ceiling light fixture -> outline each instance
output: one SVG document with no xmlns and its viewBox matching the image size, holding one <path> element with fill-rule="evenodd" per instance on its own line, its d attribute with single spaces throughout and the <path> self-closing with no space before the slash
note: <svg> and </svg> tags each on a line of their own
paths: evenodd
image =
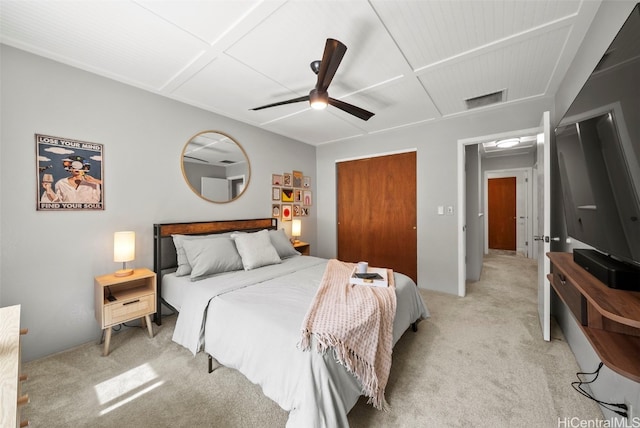
<svg viewBox="0 0 640 428">
<path fill-rule="evenodd" d="M 496 147 L 503 148 L 508 148 L 513 147 L 519 144 L 521 139 L 517 138 L 508 138 L 510 139 L 501 140 L 496 143 Z"/>
<path fill-rule="evenodd" d="M 315 89 L 312 89 L 309 95 L 310 106 L 314 109 L 318 110 L 322 110 L 326 108 L 328 104 L 328 92 L 319 92 Z"/>
</svg>

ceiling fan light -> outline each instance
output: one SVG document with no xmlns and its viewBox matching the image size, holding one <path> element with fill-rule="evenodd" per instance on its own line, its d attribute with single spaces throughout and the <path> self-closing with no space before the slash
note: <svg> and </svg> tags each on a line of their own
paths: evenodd
<svg viewBox="0 0 640 428">
<path fill-rule="evenodd" d="M 314 101 L 316 102 L 311 102 L 311 107 L 316 110 L 322 110 L 326 108 L 327 106 L 327 104 L 325 102 L 321 101 Z"/>
<path fill-rule="evenodd" d="M 521 139 L 517 138 L 508 138 L 510 139 L 501 140 L 496 143 L 496 146 L 500 148 L 508 148 L 513 147 L 519 144 Z"/>
<path fill-rule="evenodd" d="M 318 93 L 315 89 L 310 92 L 309 100 L 311 107 L 316 110 L 321 110 L 326 108 L 328 104 L 328 93 L 324 92 L 325 93 Z"/>
</svg>

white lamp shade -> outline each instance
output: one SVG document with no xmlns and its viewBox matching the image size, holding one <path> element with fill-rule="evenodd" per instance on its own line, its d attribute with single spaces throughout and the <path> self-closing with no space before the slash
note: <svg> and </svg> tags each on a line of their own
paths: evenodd
<svg viewBox="0 0 640 428">
<path fill-rule="evenodd" d="M 135 258 L 135 232 L 131 231 L 123 231 L 121 232 L 116 232 L 114 235 L 114 262 L 124 262 L 133 261 Z"/>
<path fill-rule="evenodd" d="M 293 219 L 295 220 L 292 220 L 292 233 L 291 231 L 292 236 L 297 237 L 301 236 L 301 220 L 297 219 Z"/>
</svg>

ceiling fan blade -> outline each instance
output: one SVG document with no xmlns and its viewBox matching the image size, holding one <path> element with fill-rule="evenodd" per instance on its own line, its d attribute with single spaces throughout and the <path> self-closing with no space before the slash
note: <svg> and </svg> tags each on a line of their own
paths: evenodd
<svg viewBox="0 0 640 428">
<path fill-rule="evenodd" d="M 288 100 L 274 103 L 254 108 L 250 109 L 255 111 L 272 107 L 288 104 L 300 102 L 305 101 L 309 101 L 309 95 L 305 95 L 307 96 L 304 96 Z"/>
<path fill-rule="evenodd" d="M 316 90 L 321 93 L 326 91 L 332 80 L 345 54 L 347 49 L 344 44 L 337 40 L 329 38 L 326 42 L 325 48 L 317 76 Z"/>
<path fill-rule="evenodd" d="M 329 104 L 344 111 L 361 119 L 365 121 L 369 120 L 375 114 L 359 107 L 353 105 L 333 98 L 329 98 Z"/>
</svg>

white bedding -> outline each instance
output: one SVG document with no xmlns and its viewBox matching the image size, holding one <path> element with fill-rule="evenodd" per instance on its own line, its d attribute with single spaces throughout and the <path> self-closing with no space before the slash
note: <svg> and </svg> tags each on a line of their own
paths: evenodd
<svg viewBox="0 0 640 428">
<path fill-rule="evenodd" d="M 203 349 L 221 364 L 239 370 L 251 381 L 262 386 L 263 392 L 290 413 L 287 427 L 333 427 L 348 426 L 346 415 L 361 395 L 360 383 L 341 365 L 336 363 L 332 353 L 320 354 L 314 351 L 303 352 L 297 346 L 300 340 L 302 323 L 320 282 L 327 260 L 308 256 L 296 256 L 277 264 L 249 271 L 240 271 L 223 274 L 195 282 L 185 281 L 185 294 L 181 297 L 180 310 L 173 339 L 195 353 Z M 413 281 L 404 275 L 395 272 L 397 308 L 393 332 L 394 344 L 414 321 L 430 316 Z"/>
</svg>

